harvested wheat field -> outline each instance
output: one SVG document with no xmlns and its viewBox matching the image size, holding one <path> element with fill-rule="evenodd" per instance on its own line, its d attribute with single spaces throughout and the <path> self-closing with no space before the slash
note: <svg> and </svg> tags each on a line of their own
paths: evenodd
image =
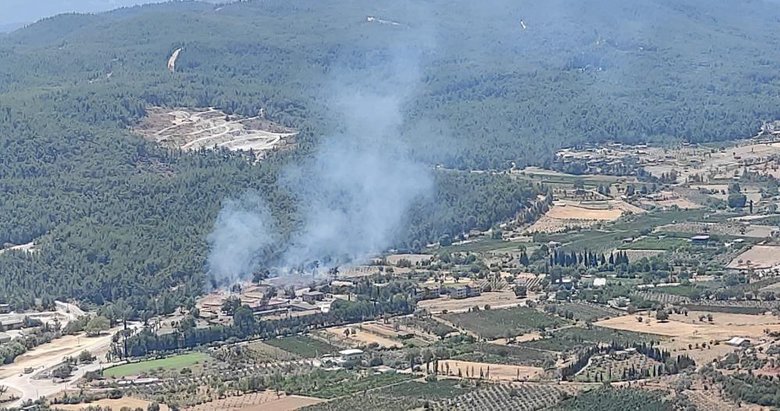
<svg viewBox="0 0 780 411">
<path fill-rule="evenodd" d="M 195 411 L 291 411 L 323 402 L 323 400 L 317 398 L 294 395 L 289 396 L 268 391 L 264 392 L 249 394 L 222 399 L 199 405 L 192 408 Z"/>
<path fill-rule="evenodd" d="M 617 317 L 597 322 L 596 325 L 609 328 L 654 334 L 677 339 L 686 342 L 696 342 L 725 341 L 736 336 L 755 340 L 766 336 L 764 330 L 780 331 L 780 319 L 773 316 L 759 315 L 698 312 L 692 311 L 686 316 L 679 314 L 671 314 L 669 321 L 663 322 L 657 321 L 654 316 L 640 315 L 633 315 Z M 711 313 L 713 322 L 699 320 L 700 316 L 706 316 Z M 637 317 L 642 317 L 642 322 L 637 321 Z"/>
<path fill-rule="evenodd" d="M 728 268 L 737 269 L 769 269 L 780 265 L 780 246 L 760 245 L 756 245 L 738 256 L 728 265 Z"/>
<path fill-rule="evenodd" d="M 453 360 L 443 360 L 438 362 L 438 372 L 443 375 L 456 376 L 463 378 L 482 378 L 486 380 L 501 381 L 524 381 L 538 379 L 545 371 L 541 368 L 537 367 L 484 363 Z"/>
<path fill-rule="evenodd" d="M 385 259 L 389 264 L 394 265 L 398 265 L 400 261 L 404 260 L 409 261 L 412 265 L 421 264 L 424 262 L 431 261 L 434 256 L 427 254 L 391 254 L 393 255 L 388 255 Z"/>
<path fill-rule="evenodd" d="M 131 397 L 124 397 L 119 399 L 105 399 L 84 404 L 78 404 L 56 405 L 56 409 L 68 411 L 76 411 L 85 410 L 91 407 L 101 407 L 105 409 L 111 409 L 118 410 L 126 408 L 133 409 L 140 408 L 145 410 L 152 403 L 149 401 Z M 160 409 L 164 411 L 169 410 L 168 406 L 160 403 Z"/>
<path fill-rule="evenodd" d="M 527 230 L 532 233 L 539 232 L 554 233 L 577 227 L 586 228 L 601 222 L 615 221 L 625 214 L 634 214 L 643 213 L 644 210 L 622 201 L 614 200 L 607 201 L 590 201 L 586 202 L 566 201 L 556 201 L 549 211 Z"/>
</svg>

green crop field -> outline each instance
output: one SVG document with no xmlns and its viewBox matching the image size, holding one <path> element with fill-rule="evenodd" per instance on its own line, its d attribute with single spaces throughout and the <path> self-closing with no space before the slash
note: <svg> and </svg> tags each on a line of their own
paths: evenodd
<svg viewBox="0 0 780 411">
<path fill-rule="evenodd" d="M 479 343 L 458 348 L 459 353 L 451 358 L 466 361 L 490 363 L 535 366 L 542 367 L 545 363 L 553 360 L 553 356 L 547 352 L 526 347 L 522 347 L 487 343 Z"/>
<path fill-rule="evenodd" d="M 658 337 L 652 335 L 627 331 L 614 330 L 595 326 L 589 329 L 580 327 L 573 327 L 559 330 L 553 332 L 551 337 L 534 341 L 520 343 L 521 346 L 543 350 L 562 352 L 580 348 L 589 345 L 594 345 L 600 343 L 607 343 L 615 342 L 622 345 L 630 345 L 634 343 L 649 342 L 653 342 L 658 341 Z"/>
<path fill-rule="evenodd" d="M 297 335 L 297 336 L 278 338 L 264 341 L 265 344 L 272 346 L 302 357 L 309 358 L 314 358 L 326 354 L 330 354 L 338 352 L 339 348 L 320 340 L 304 335 Z"/>
<path fill-rule="evenodd" d="M 199 352 L 186 353 L 188 354 L 177 355 L 161 359 L 149 360 L 121 365 L 109 368 L 103 371 L 103 375 L 107 377 L 117 378 L 122 377 L 142 374 L 159 369 L 168 370 L 177 370 L 204 362 L 210 358 L 207 354 Z"/>
<path fill-rule="evenodd" d="M 464 313 L 446 314 L 442 317 L 458 326 L 475 333 L 484 338 L 491 339 L 500 338 L 508 335 L 515 336 L 532 331 L 553 328 L 568 324 L 567 320 L 545 314 L 534 309 L 522 307 L 517 308 L 481 310 Z"/>
</svg>

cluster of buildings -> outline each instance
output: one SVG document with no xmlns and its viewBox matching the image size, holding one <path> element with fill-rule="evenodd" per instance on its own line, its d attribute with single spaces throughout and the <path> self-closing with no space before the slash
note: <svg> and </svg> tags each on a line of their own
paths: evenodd
<svg viewBox="0 0 780 411">
<path fill-rule="evenodd" d="M 341 295 L 323 292 L 318 289 L 302 288 L 294 291 L 294 296 L 286 293 L 275 292 L 272 286 L 263 284 L 248 286 L 240 292 L 233 294 L 241 300 L 241 304 L 249 307 L 257 317 L 290 316 L 300 316 L 329 312 L 331 304 L 339 298 L 348 299 L 350 295 Z M 222 309 L 224 302 L 232 295 L 227 293 L 209 295 L 200 303 L 200 316 L 208 320 L 219 321 L 222 317 Z"/>
<path fill-rule="evenodd" d="M 447 287 L 437 284 L 432 285 L 422 285 L 416 289 L 416 296 L 418 300 L 427 300 L 440 298 L 444 296 L 448 296 L 455 299 L 464 299 L 481 295 L 482 291 L 480 287 L 467 284 Z"/>
</svg>

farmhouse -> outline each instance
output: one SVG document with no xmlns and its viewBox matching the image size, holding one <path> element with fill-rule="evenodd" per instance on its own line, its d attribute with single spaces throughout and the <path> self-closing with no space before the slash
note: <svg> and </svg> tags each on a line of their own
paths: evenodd
<svg viewBox="0 0 780 411">
<path fill-rule="evenodd" d="M 593 286 L 594 288 L 598 288 L 605 287 L 607 282 L 607 279 L 605 278 L 595 278 L 593 281 Z"/>
<path fill-rule="evenodd" d="M 451 298 L 458 299 L 462 299 L 481 295 L 481 291 L 477 288 L 472 287 L 465 285 L 467 286 L 462 286 L 450 289 L 450 294 Z"/>
<path fill-rule="evenodd" d="M 348 349 L 339 351 L 339 353 L 341 360 L 348 362 L 354 361 L 358 361 L 362 359 L 364 352 L 359 349 Z"/>
<path fill-rule="evenodd" d="M 23 328 L 24 322 L 24 318 L 21 316 L 16 316 L 10 315 L 12 316 L 5 316 L 0 319 L 0 325 L 3 329 L 8 330 L 20 329 Z"/>
<path fill-rule="evenodd" d="M 335 280 L 330 283 L 331 287 L 336 288 L 354 288 L 354 283 L 350 281 L 336 280 Z"/>
<path fill-rule="evenodd" d="M 285 299 L 277 298 L 270 298 L 272 299 L 258 301 L 254 303 L 249 305 L 255 315 L 265 315 L 272 314 L 280 312 L 287 311 L 289 304 L 289 300 Z"/>
<path fill-rule="evenodd" d="M 9 342 L 13 339 L 12 338 L 9 334 L 1 332 L 0 333 L 0 344 Z"/>
<path fill-rule="evenodd" d="M 749 347 L 751 344 L 750 340 L 740 337 L 734 337 L 729 340 L 725 343 L 728 345 L 736 347 Z"/>
<path fill-rule="evenodd" d="M 0 314 L 7 314 L 11 312 L 11 308 L 10 304 L 0 304 Z"/>
<path fill-rule="evenodd" d="M 691 243 L 695 245 L 706 245 L 708 244 L 710 240 L 710 236 L 708 235 L 697 235 L 690 238 Z"/>
<path fill-rule="evenodd" d="M 416 297 L 420 300 L 434 299 L 439 298 L 442 292 L 441 287 L 437 286 L 425 285 L 426 286 L 417 287 L 415 291 Z"/>
<path fill-rule="evenodd" d="M 303 293 L 302 294 L 302 298 L 304 302 L 311 304 L 313 304 L 318 301 L 322 301 L 323 300 L 325 296 L 322 292 L 318 291 L 307 291 Z"/>
</svg>

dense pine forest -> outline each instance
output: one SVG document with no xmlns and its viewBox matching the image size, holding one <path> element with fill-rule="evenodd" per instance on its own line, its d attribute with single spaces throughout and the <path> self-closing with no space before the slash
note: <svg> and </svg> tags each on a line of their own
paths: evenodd
<svg viewBox="0 0 780 411">
<path fill-rule="evenodd" d="M 398 45 L 416 50 L 420 61 L 420 84 L 403 113 L 406 121 L 400 136 L 418 162 L 457 171 L 435 171 L 435 194 L 413 205 L 399 247 L 414 250 L 445 235 L 455 236 L 472 228 L 486 229 L 516 214 L 545 188 L 528 186 L 501 173 L 471 173 L 467 170 L 497 170 L 548 163 L 557 147 L 612 140 L 628 142 L 710 141 L 743 138 L 755 132 L 763 121 L 780 118 L 780 63 L 763 52 L 778 49 L 777 7 L 760 1 L 716 4 L 702 0 L 577 1 L 533 1 L 443 2 L 380 1 L 371 4 L 341 0 L 331 2 L 264 0 L 218 6 L 195 2 L 178 2 L 125 9 L 98 15 L 60 15 L 0 37 L 0 243 L 20 244 L 35 241 L 37 253 L 5 252 L 0 257 L 0 297 L 20 307 L 33 306 L 36 297 L 73 299 L 94 304 L 124 300 L 138 310 L 166 313 L 200 293 L 209 282 L 204 269 L 208 236 L 222 203 L 251 189 L 262 193 L 285 232 L 300 224 L 295 199 L 277 183 L 280 169 L 310 155 L 322 137 L 338 132 L 340 123 L 328 110 L 327 79 L 383 68 Z M 129 132 L 151 106 L 184 107 L 217 107 L 229 113 L 253 115 L 263 108 L 273 120 L 300 131 L 297 150 L 275 153 L 256 166 L 243 155 L 224 151 L 188 153 L 160 149 Z M 174 74 L 164 64 L 173 50 L 183 48 Z"/>
</svg>

